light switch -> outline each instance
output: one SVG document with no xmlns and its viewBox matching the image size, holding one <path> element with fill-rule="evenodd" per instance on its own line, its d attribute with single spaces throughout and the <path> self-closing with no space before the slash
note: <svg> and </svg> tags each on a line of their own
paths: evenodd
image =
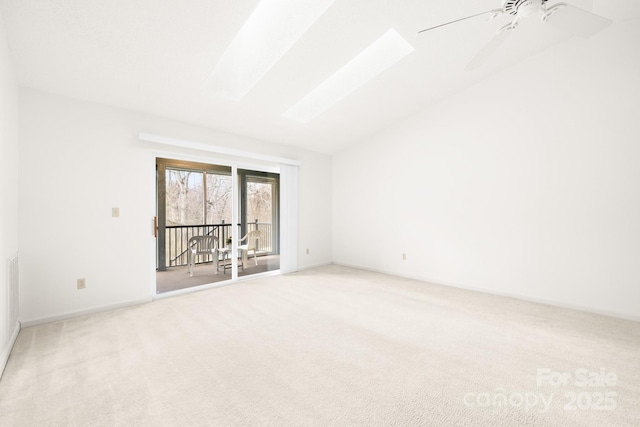
<svg viewBox="0 0 640 427">
<path fill-rule="evenodd" d="M 118 207 L 113 207 L 112 210 L 112 217 L 114 218 L 118 218 L 120 215 L 120 211 Z"/>
</svg>

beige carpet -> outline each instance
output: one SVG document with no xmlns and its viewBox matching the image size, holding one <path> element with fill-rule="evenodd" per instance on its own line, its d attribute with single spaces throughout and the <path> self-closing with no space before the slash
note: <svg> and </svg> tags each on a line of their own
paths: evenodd
<svg viewBox="0 0 640 427">
<path fill-rule="evenodd" d="M 283 426 L 420 426 L 637 426 L 640 422 L 640 324 L 621 320 L 432 285 L 336 266 L 329 266 L 286 276 L 269 277 L 120 310 L 24 329 L 20 333 L 0 385 L 0 426 L 231 426 L 238 425 Z"/>
</svg>

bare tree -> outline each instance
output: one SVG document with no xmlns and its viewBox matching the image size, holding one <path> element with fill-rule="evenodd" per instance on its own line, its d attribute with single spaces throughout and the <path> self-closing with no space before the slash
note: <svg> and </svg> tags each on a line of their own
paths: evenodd
<svg viewBox="0 0 640 427">
<path fill-rule="evenodd" d="M 211 174 L 207 174 L 207 221 L 211 223 L 231 222 L 231 198 L 232 184 L 231 177 L 227 175 Z"/>
<path fill-rule="evenodd" d="M 247 185 L 247 221 L 252 222 L 256 219 L 260 222 L 271 222 L 272 218 L 272 185 L 269 183 L 263 183 L 249 182 Z"/>
<path fill-rule="evenodd" d="M 167 169 L 166 176 L 166 190 L 167 224 L 174 225 L 218 224 L 224 222 L 233 222 L 231 217 L 232 187 L 232 177 L 228 175 L 173 169 Z M 246 217 L 247 221 L 271 222 L 273 205 L 272 183 L 260 182 L 247 182 L 247 208 Z M 206 195 L 205 192 L 205 179 L 206 181 Z"/>
<path fill-rule="evenodd" d="M 187 224 L 187 218 L 188 194 L 189 192 L 188 183 L 191 172 L 183 171 L 173 171 L 176 178 L 176 183 L 178 188 L 177 206 L 179 215 L 179 224 Z"/>
</svg>

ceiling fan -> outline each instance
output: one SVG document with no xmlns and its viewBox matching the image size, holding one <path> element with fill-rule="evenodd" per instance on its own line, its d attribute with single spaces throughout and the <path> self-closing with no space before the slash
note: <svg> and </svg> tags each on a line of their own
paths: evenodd
<svg viewBox="0 0 640 427">
<path fill-rule="evenodd" d="M 566 3 L 557 3 L 551 6 L 547 5 L 548 0 L 502 0 L 502 7 L 458 19 L 419 31 L 418 35 L 458 22 L 490 14 L 489 22 L 502 15 L 510 15 L 514 18 L 507 24 L 498 29 L 491 40 L 475 56 L 465 69 L 469 70 L 477 68 L 483 64 L 503 43 L 518 27 L 521 22 L 538 16 L 542 24 L 546 24 L 568 33 L 582 37 L 590 37 L 608 26 L 612 21 L 606 18 Z"/>
</svg>

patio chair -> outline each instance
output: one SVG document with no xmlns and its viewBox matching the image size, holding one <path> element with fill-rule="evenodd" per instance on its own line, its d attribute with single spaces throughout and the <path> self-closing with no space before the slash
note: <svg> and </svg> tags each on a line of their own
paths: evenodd
<svg viewBox="0 0 640 427">
<path fill-rule="evenodd" d="M 242 265 L 244 269 L 245 263 L 248 259 L 248 252 L 253 250 L 253 255 L 256 267 L 258 265 L 257 260 L 257 253 L 259 244 L 259 240 L 261 237 L 261 230 L 253 230 L 248 232 L 245 236 L 240 239 L 240 243 L 246 240 L 246 243 L 238 247 L 242 252 Z"/>
<path fill-rule="evenodd" d="M 215 274 L 217 274 L 219 269 L 218 264 L 219 255 L 218 252 L 218 237 L 215 235 L 204 235 L 202 236 L 195 236 L 189 239 L 188 244 L 188 266 L 187 270 L 190 276 L 193 276 L 193 272 L 195 261 L 197 256 L 208 255 L 212 255 L 215 266 Z"/>
</svg>

